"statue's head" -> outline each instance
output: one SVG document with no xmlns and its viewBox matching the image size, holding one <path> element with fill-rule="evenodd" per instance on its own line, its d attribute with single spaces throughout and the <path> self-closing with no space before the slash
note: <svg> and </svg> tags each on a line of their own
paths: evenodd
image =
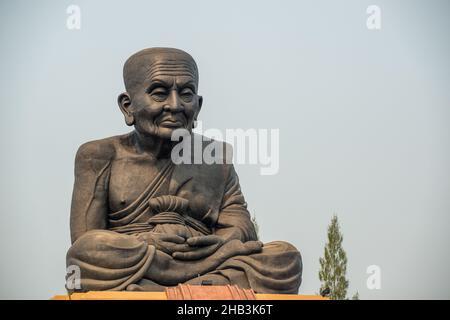
<svg viewBox="0 0 450 320">
<path fill-rule="evenodd" d="M 141 134 L 160 137 L 166 139 L 170 139 L 172 132 L 176 129 L 184 128 L 190 131 L 197 117 L 202 105 L 202 97 L 197 94 L 199 77 L 196 63 L 190 55 L 182 50 L 170 48 L 148 48 L 140 51 L 132 55 L 125 63 L 123 70 L 123 74 L 126 91 L 118 96 L 119 107 L 124 115 L 127 125 L 132 126 Z"/>
</svg>

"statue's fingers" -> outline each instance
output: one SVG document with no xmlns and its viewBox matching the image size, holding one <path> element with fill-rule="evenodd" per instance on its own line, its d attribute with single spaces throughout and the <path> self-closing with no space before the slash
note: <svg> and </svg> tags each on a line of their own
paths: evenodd
<svg viewBox="0 0 450 320">
<path fill-rule="evenodd" d="M 166 234 L 159 236 L 161 241 L 168 242 L 170 242 L 178 244 L 184 244 L 186 241 L 186 239 L 180 236 L 176 235 L 171 235 Z"/>
<path fill-rule="evenodd" d="M 204 257 L 208 255 L 209 252 L 214 252 L 208 247 L 204 247 L 206 248 L 199 249 L 195 251 L 185 252 L 175 252 L 173 255 L 174 258 L 180 260 L 197 260 Z"/>
<path fill-rule="evenodd" d="M 221 241 L 220 237 L 219 237 L 215 235 L 209 235 L 207 236 L 198 236 L 189 238 L 185 241 L 191 246 L 208 246 L 219 243 Z"/>
<path fill-rule="evenodd" d="M 213 244 L 212 239 L 207 236 L 195 236 L 197 237 L 192 237 L 187 239 L 186 242 L 191 246 L 204 246 Z"/>
<path fill-rule="evenodd" d="M 183 260 L 196 260 L 209 256 L 214 253 L 217 249 L 218 245 L 211 245 L 213 246 L 209 246 L 198 249 L 194 251 L 184 252 L 175 252 L 171 255 L 176 259 Z"/>
<path fill-rule="evenodd" d="M 156 245 L 155 247 L 156 249 L 169 255 L 173 254 L 172 253 L 171 249 L 170 251 L 168 247 L 159 245 Z"/>
<path fill-rule="evenodd" d="M 172 244 L 174 243 L 170 244 L 170 248 L 172 252 L 187 252 L 192 250 L 192 248 L 187 244 L 186 243 L 182 244 Z"/>
</svg>

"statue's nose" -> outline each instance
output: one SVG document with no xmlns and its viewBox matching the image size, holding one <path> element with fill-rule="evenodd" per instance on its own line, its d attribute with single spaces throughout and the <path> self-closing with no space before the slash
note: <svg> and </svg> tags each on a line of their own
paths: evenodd
<svg viewBox="0 0 450 320">
<path fill-rule="evenodd" d="M 183 106 L 181 102 L 181 100 L 177 91 L 178 90 L 171 90 L 169 96 L 167 100 L 167 102 L 164 106 L 164 110 L 169 112 L 173 112 L 173 113 L 182 111 L 183 110 Z"/>
</svg>

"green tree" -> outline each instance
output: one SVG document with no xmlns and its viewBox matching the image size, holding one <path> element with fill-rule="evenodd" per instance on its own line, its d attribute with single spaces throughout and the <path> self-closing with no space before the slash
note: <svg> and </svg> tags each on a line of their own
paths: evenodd
<svg viewBox="0 0 450 320">
<path fill-rule="evenodd" d="M 349 282 L 346 278 L 347 260 L 346 254 L 342 246 L 343 236 L 340 229 L 337 215 L 334 215 L 328 228 L 327 241 L 324 251 L 324 257 L 319 259 L 320 265 L 319 277 L 321 284 L 320 293 L 328 295 L 330 299 L 337 300 L 342 300 L 346 298 Z"/>
</svg>

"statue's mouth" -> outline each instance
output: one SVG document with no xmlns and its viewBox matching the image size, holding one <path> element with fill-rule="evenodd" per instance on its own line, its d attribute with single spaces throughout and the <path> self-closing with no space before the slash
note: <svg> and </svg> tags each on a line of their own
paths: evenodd
<svg viewBox="0 0 450 320">
<path fill-rule="evenodd" d="M 184 123 L 186 123 L 183 121 L 178 119 L 168 118 L 169 119 L 164 119 L 161 121 L 160 121 L 159 125 L 163 127 L 176 128 L 178 128 L 185 127 Z"/>
</svg>

